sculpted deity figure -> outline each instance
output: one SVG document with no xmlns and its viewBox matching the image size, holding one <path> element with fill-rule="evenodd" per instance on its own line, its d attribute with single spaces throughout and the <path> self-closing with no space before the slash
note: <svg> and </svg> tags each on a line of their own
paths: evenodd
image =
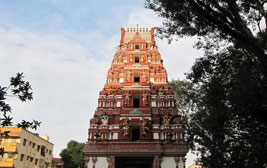
<svg viewBox="0 0 267 168">
<path fill-rule="evenodd" d="M 102 117 L 101 115 L 101 120 L 103 125 L 108 125 L 109 118 L 106 112 L 105 111 Z"/>
<path fill-rule="evenodd" d="M 129 61 L 132 62 L 133 62 L 133 55 L 130 55 L 129 58 L 130 58 Z"/>
<path fill-rule="evenodd" d="M 142 63 L 144 60 L 144 55 L 141 55 L 140 59 Z"/>
<path fill-rule="evenodd" d="M 155 44 L 153 50 L 155 50 L 156 52 L 157 48 L 157 44 L 156 46 Z"/>
<path fill-rule="evenodd" d="M 114 89 L 110 86 L 107 90 L 107 94 L 110 95 L 112 95 L 114 91 Z"/>
<path fill-rule="evenodd" d="M 143 70 L 141 74 L 142 74 L 142 77 L 144 81 L 147 81 L 147 73 Z"/>
<path fill-rule="evenodd" d="M 142 94 L 142 99 L 144 104 L 147 105 L 148 104 L 147 99 L 148 94 L 144 91 Z"/>
<path fill-rule="evenodd" d="M 123 122 L 122 131 L 123 129 L 123 136 L 125 137 L 129 135 L 129 127 L 130 129 L 129 124 L 129 120 L 127 117 Z"/>
<path fill-rule="evenodd" d="M 123 50 L 128 48 L 128 44 L 126 43 L 124 43 L 123 46 Z"/>
<path fill-rule="evenodd" d="M 121 47 L 119 44 L 116 48 L 118 52 L 119 50 L 120 52 Z"/>
<path fill-rule="evenodd" d="M 113 67 L 112 70 L 114 73 L 118 73 L 119 72 L 119 68 L 115 67 Z"/>
<path fill-rule="evenodd" d="M 149 128 L 146 126 L 147 124 L 146 120 L 143 118 L 139 124 L 140 126 L 141 134 L 142 136 L 146 136 L 147 135 L 147 131 L 149 131 Z"/>
<path fill-rule="evenodd" d="M 168 116 L 170 115 L 168 113 L 164 115 L 163 120 L 163 124 L 165 125 L 170 124 L 170 122 L 172 118 L 172 116 Z"/>
<path fill-rule="evenodd" d="M 126 75 L 128 81 L 132 80 L 131 79 L 131 77 L 132 75 L 130 70 L 129 69 Z"/>
<path fill-rule="evenodd" d="M 148 43 L 147 46 L 148 49 L 152 50 L 153 49 L 151 43 Z"/>
<path fill-rule="evenodd" d="M 155 62 L 157 56 L 157 52 L 154 51 L 152 54 L 152 62 Z"/>
<path fill-rule="evenodd" d="M 159 93 L 157 94 L 162 95 L 164 94 L 164 87 L 163 86 L 158 89 Z"/>
<path fill-rule="evenodd" d="M 128 105 L 129 105 L 130 101 L 130 97 L 132 96 L 130 92 L 128 90 L 125 94 L 125 104 Z"/>
<path fill-rule="evenodd" d="M 159 65 L 156 69 L 156 70 L 158 73 L 161 72 L 163 68 L 160 66 Z"/>
</svg>

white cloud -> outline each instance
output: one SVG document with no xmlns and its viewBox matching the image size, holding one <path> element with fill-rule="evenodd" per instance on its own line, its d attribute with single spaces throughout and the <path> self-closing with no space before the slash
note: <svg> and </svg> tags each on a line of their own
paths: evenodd
<svg viewBox="0 0 267 168">
<path fill-rule="evenodd" d="M 41 134 L 47 134 L 54 144 L 54 154 L 57 156 L 61 149 L 65 148 L 68 141 L 72 139 L 85 142 L 87 139 L 87 132 L 89 125 L 89 119 L 93 114 L 97 105 L 98 93 L 104 85 L 107 71 L 111 63 L 94 59 L 96 56 L 88 51 L 85 47 L 91 44 L 82 45 L 79 43 L 58 35 L 47 35 L 35 33 L 26 30 L 14 28 L 8 29 L 0 28 L 0 47 L 1 55 L 0 59 L 1 63 L 0 72 L 1 80 L 5 80 L 6 84 L 10 76 L 14 76 L 16 72 L 23 72 L 27 79 L 32 85 L 34 93 L 34 99 L 32 102 L 22 103 L 10 98 L 9 101 L 12 105 L 13 111 L 12 116 L 14 116 L 16 121 L 23 119 L 36 119 L 43 122 L 41 126 L 37 131 Z M 109 53 L 110 47 L 101 46 L 102 54 L 108 54 L 112 57 L 113 53 Z M 101 39 L 106 46 L 114 46 L 114 39 L 110 40 Z M 93 43 L 100 43 L 96 38 Z"/>
<path fill-rule="evenodd" d="M 158 18 L 156 14 L 151 10 L 146 9 L 143 8 L 135 10 L 130 14 L 127 25 L 125 25 L 125 27 L 134 28 L 138 25 L 141 28 L 150 28 L 158 26 L 160 26 L 162 22 L 162 19 Z"/>
<path fill-rule="evenodd" d="M 167 40 L 158 40 L 157 45 L 158 43 L 159 49 L 160 54 L 161 52 L 161 56 L 164 61 L 164 65 L 167 70 L 169 82 L 173 79 L 185 79 L 185 73 L 188 73 L 191 69 L 192 66 L 195 61 L 195 59 L 200 57 L 203 53 L 201 50 L 197 50 L 193 48 L 193 44 L 195 40 L 194 38 L 182 38 L 184 39 L 179 39 L 179 41 L 173 41 L 171 45 L 169 44 L 168 44 Z"/>
</svg>

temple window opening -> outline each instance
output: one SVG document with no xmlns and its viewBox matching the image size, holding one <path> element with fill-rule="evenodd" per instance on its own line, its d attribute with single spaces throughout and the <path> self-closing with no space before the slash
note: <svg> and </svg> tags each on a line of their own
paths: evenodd
<svg viewBox="0 0 267 168">
<path fill-rule="evenodd" d="M 139 94 L 134 94 L 133 97 L 133 107 L 135 108 L 139 108 L 140 104 L 140 99 Z"/>
<path fill-rule="evenodd" d="M 135 56 L 135 63 L 139 63 L 139 56 Z"/>
<path fill-rule="evenodd" d="M 134 82 L 140 82 L 140 74 L 138 73 L 134 73 Z"/>
<path fill-rule="evenodd" d="M 136 141 L 140 139 L 140 127 L 137 125 L 133 125 L 132 128 L 132 141 Z"/>
</svg>

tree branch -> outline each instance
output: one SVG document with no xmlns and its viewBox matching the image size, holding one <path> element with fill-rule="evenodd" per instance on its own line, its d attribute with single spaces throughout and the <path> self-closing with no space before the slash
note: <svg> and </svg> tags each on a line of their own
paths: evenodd
<svg viewBox="0 0 267 168">
<path fill-rule="evenodd" d="M 245 23 L 245 22 L 241 17 L 239 13 L 240 10 L 236 3 L 236 1 L 230 0 L 228 1 L 227 1 L 229 8 L 229 9 L 232 13 L 236 21 L 237 21 L 235 25 L 237 26 L 237 30 L 238 30 L 242 31 L 240 33 L 244 34 L 244 36 L 247 36 L 251 38 L 252 39 L 256 38 L 254 37 L 252 32 L 251 31 L 247 26 Z"/>
<path fill-rule="evenodd" d="M 198 0 L 197 1 L 199 2 L 197 2 L 193 0 L 188 0 L 189 3 L 196 9 L 197 15 L 199 15 L 201 16 L 211 23 L 215 24 L 216 26 L 220 31 L 221 28 L 223 33 L 224 32 L 229 35 L 236 39 L 238 39 L 242 41 L 246 41 L 247 38 L 243 36 L 241 34 L 234 30 L 219 19 L 209 14 L 209 12 L 213 13 L 214 15 L 215 11 L 207 7 L 206 4 L 204 7 L 203 4 Z"/>
</svg>

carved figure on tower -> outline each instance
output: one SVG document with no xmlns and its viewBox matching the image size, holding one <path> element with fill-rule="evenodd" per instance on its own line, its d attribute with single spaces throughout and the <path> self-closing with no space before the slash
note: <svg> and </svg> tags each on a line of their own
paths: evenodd
<svg viewBox="0 0 267 168">
<path fill-rule="evenodd" d="M 110 86 L 107 90 L 107 94 L 110 95 L 112 95 L 114 91 L 114 89 Z"/>
<path fill-rule="evenodd" d="M 119 45 L 116 47 L 117 51 L 120 51 L 121 47 L 121 45 Z"/>
<path fill-rule="evenodd" d="M 140 58 L 141 62 L 145 61 L 144 60 L 144 56 L 142 54 Z"/>
<path fill-rule="evenodd" d="M 147 82 L 147 73 L 143 70 L 141 74 L 142 74 L 143 81 L 146 82 Z"/>
<path fill-rule="evenodd" d="M 131 77 L 132 75 L 131 70 L 128 70 L 126 75 L 127 81 L 131 81 Z"/>
<path fill-rule="evenodd" d="M 148 49 L 152 50 L 152 46 L 151 43 L 148 43 L 147 46 Z"/>
<path fill-rule="evenodd" d="M 164 94 L 164 87 L 162 86 L 158 89 L 159 93 L 157 94 L 162 95 Z"/>
<path fill-rule="evenodd" d="M 145 137 L 147 136 L 147 131 L 149 131 L 149 128 L 147 127 L 147 123 L 145 119 L 143 117 L 139 124 L 140 125 L 141 135 Z"/>
<path fill-rule="evenodd" d="M 128 90 L 125 94 L 125 104 L 128 105 L 129 105 L 130 101 L 130 99 L 132 95 Z"/>
<path fill-rule="evenodd" d="M 130 58 L 129 61 L 132 62 L 133 62 L 133 55 L 130 55 L 129 58 Z"/>
<path fill-rule="evenodd" d="M 115 67 L 113 67 L 112 70 L 114 73 L 118 73 L 119 72 L 119 68 Z"/>
<path fill-rule="evenodd" d="M 154 45 L 154 46 L 153 50 L 156 51 L 157 51 L 157 45 Z"/>
<path fill-rule="evenodd" d="M 170 122 L 172 118 L 172 115 L 171 117 L 168 113 L 164 115 L 163 120 L 163 124 L 166 125 L 170 124 Z"/>
<path fill-rule="evenodd" d="M 106 112 L 104 112 L 104 113 L 101 117 L 102 124 L 104 125 L 108 125 L 109 118 Z"/>
<path fill-rule="evenodd" d="M 148 103 L 147 98 L 148 94 L 144 91 L 143 90 L 142 97 L 143 102 L 146 106 Z"/>
<path fill-rule="evenodd" d="M 155 67 L 156 71 L 156 72 L 160 73 L 161 72 L 163 68 L 160 66 L 159 65 L 156 69 Z"/>
<path fill-rule="evenodd" d="M 123 50 L 124 50 L 128 48 L 128 44 L 126 43 L 124 43 L 123 46 Z"/>
<path fill-rule="evenodd" d="M 127 117 L 123 122 L 122 128 L 123 132 L 123 136 L 125 137 L 129 135 L 129 131 L 130 127 L 129 124 L 129 120 Z"/>
</svg>

